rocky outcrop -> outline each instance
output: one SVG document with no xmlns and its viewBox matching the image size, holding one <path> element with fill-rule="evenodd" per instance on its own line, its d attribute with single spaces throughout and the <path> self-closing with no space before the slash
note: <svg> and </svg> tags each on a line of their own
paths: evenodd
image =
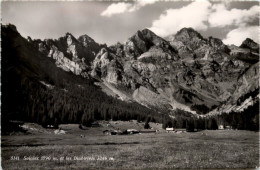
<svg viewBox="0 0 260 170">
<path fill-rule="evenodd" d="M 249 49 L 253 52 L 259 53 L 257 52 L 259 52 L 259 44 L 258 44 L 251 39 L 250 38 L 246 38 L 248 39 L 244 40 L 240 46 L 240 48 L 245 48 Z"/>
<path fill-rule="evenodd" d="M 78 39 L 79 42 L 85 47 L 92 50 L 94 53 L 94 55 L 97 54 L 97 53 L 100 49 L 101 48 L 99 44 L 95 42 L 92 38 L 85 34 L 85 35 L 80 36 Z"/>
<path fill-rule="evenodd" d="M 181 58 L 191 59 L 198 58 L 202 58 L 206 60 L 213 59 L 212 57 L 216 56 L 217 55 L 229 54 L 230 50 L 221 40 L 216 38 L 210 37 L 206 39 L 200 34 L 193 29 L 191 28 L 184 28 L 177 32 L 176 36 L 171 36 L 167 37 L 167 38 L 172 46 L 176 49 L 177 49 L 179 54 Z"/>
<path fill-rule="evenodd" d="M 239 60 L 243 61 L 247 63 L 253 64 L 259 61 L 259 53 L 257 52 L 253 52 L 251 49 L 247 48 L 242 48 L 232 45 L 230 46 L 229 47 L 230 51 L 231 49 L 230 54 L 231 56 Z"/>
<path fill-rule="evenodd" d="M 63 52 L 59 51 L 57 47 L 53 45 L 51 48 L 49 52 L 48 57 L 52 57 L 55 61 L 56 65 L 66 71 L 70 71 L 77 75 L 81 75 L 85 77 L 87 77 L 87 73 L 83 71 L 86 71 L 87 66 L 84 62 L 84 60 L 77 60 L 77 53 L 74 52 L 73 60 L 71 60 L 65 56 Z"/>
<path fill-rule="evenodd" d="M 208 39 L 208 43 L 210 46 L 211 47 L 212 47 L 214 51 L 221 51 L 228 54 L 230 51 L 230 50 L 227 45 L 224 44 L 221 40 L 217 38 L 209 37 Z"/>
<path fill-rule="evenodd" d="M 249 69 L 245 71 L 245 73 L 240 76 L 237 82 L 237 86 L 235 91 L 232 97 L 232 103 L 234 103 L 238 101 L 239 97 L 243 96 L 250 92 L 257 91 L 255 90 L 259 89 L 259 62 L 250 67 Z"/>
<path fill-rule="evenodd" d="M 105 52 L 101 50 L 94 62 L 93 71 L 95 76 L 99 75 L 101 79 L 104 79 L 112 84 L 117 88 L 131 93 L 134 100 L 148 107 L 153 107 L 153 106 L 171 109 L 181 109 L 186 111 L 193 112 L 190 107 L 194 105 L 204 105 L 210 109 L 220 105 L 230 99 L 236 93 L 238 86 L 240 78 L 251 66 L 255 61 L 251 63 L 234 56 L 234 50 L 226 45 L 219 39 L 211 37 L 207 38 L 202 37 L 200 34 L 191 28 L 184 28 L 175 35 L 168 38 L 168 42 L 147 29 L 138 32 L 128 39 L 124 45 L 120 44 L 109 47 Z M 238 47 L 235 47 L 240 50 L 244 50 Z"/>
<path fill-rule="evenodd" d="M 196 31 L 192 28 L 184 28 L 182 29 L 176 33 L 175 38 L 174 40 L 182 42 L 185 45 L 190 49 L 193 50 L 195 50 L 201 47 L 206 44 L 206 39 L 205 39 Z"/>
<path fill-rule="evenodd" d="M 145 52 L 147 52 L 151 47 L 155 46 L 159 48 L 163 49 L 163 51 L 167 52 L 173 55 L 176 52 L 167 41 L 158 36 L 148 29 L 143 29 L 145 30 L 139 31 L 131 37 L 129 38 L 125 44 L 124 49 L 125 50 L 127 55 L 132 57 L 136 58 Z"/>
<path fill-rule="evenodd" d="M 65 33 L 67 34 L 63 37 L 62 37 L 57 40 L 47 39 L 43 41 L 39 40 L 33 40 L 34 45 L 38 47 L 38 50 L 47 56 L 52 58 L 54 59 L 57 66 L 61 68 L 65 71 L 70 71 L 77 75 L 80 75 L 86 78 L 88 76 L 90 69 L 90 65 L 91 63 L 94 59 L 96 54 L 100 49 L 101 47 L 91 38 L 86 35 L 80 36 L 78 40 L 71 34 L 69 33 Z"/>
<path fill-rule="evenodd" d="M 249 69 L 245 71 L 245 73 L 241 75 L 238 79 L 236 88 L 233 94 L 226 102 L 222 104 L 217 108 L 209 113 L 208 115 L 215 115 L 223 113 L 237 112 L 241 112 L 248 108 L 250 106 L 252 106 L 259 102 L 259 63 L 255 63 L 257 64 L 252 65 Z"/>
<path fill-rule="evenodd" d="M 93 62 L 92 70 L 91 72 L 91 76 L 98 78 L 103 78 L 104 76 L 106 80 L 111 83 L 117 84 L 118 79 L 118 75 L 117 71 L 118 69 L 117 67 L 113 67 L 113 65 L 115 65 L 116 60 L 113 59 L 115 59 L 115 55 L 114 54 L 109 52 L 108 49 L 104 48 L 102 48 L 98 54 Z"/>
</svg>

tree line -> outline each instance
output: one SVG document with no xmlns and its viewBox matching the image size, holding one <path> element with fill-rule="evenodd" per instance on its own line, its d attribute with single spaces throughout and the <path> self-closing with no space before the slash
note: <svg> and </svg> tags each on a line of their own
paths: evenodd
<svg viewBox="0 0 260 170">
<path fill-rule="evenodd" d="M 40 83 L 27 79 L 27 80 L 23 82 L 20 88 L 15 88 L 19 90 L 20 95 L 12 99 L 13 103 L 8 103 L 4 102 L 4 104 L 12 104 L 16 103 L 17 107 L 15 112 L 9 116 L 9 119 L 16 119 L 26 121 L 36 122 L 44 126 L 51 125 L 57 126 L 62 123 L 78 123 L 89 126 L 96 120 L 133 120 L 144 121 L 148 118 L 155 122 L 162 122 L 162 115 L 166 116 L 166 114 L 158 114 L 158 110 L 153 110 L 134 102 L 125 102 L 107 95 L 95 86 L 88 84 L 66 84 L 64 88 L 56 87 L 50 88 Z"/>
<path fill-rule="evenodd" d="M 219 115 L 204 117 L 200 117 L 192 116 L 192 114 L 188 115 L 186 112 L 186 117 L 183 113 L 186 111 L 182 111 L 178 110 L 179 113 L 176 115 L 175 119 L 170 120 L 166 118 L 163 121 L 163 127 L 164 129 L 168 127 L 179 128 L 184 128 L 188 131 L 194 131 L 195 129 L 199 130 L 203 130 L 207 129 L 210 130 L 214 130 L 218 129 L 218 126 L 223 125 L 224 128 L 229 126 L 229 127 L 233 129 L 244 130 L 249 130 L 258 131 L 259 129 L 259 101 L 258 99 L 255 103 L 244 110 L 240 112 L 237 112 L 223 113 Z"/>
</svg>

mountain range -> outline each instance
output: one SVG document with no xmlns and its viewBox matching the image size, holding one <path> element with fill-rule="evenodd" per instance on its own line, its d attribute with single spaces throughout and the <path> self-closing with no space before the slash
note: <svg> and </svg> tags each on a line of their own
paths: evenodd
<svg viewBox="0 0 260 170">
<path fill-rule="evenodd" d="M 82 122 L 86 120 L 103 119 L 127 119 L 134 118 L 143 120 L 148 118 L 157 121 L 162 121 L 166 119 L 177 119 L 179 115 L 198 118 L 209 117 L 216 117 L 217 115 L 241 113 L 252 107 L 254 113 L 252 119 L 256 120 L 259 112 L 259 44 L 248 38 L 238 47 L 234 45 L 225 45 L 220 39 L 212 37 L 206 38 L 192 28 L 183 28 L 174 35 L 162 38 L 148 29 L 139 30 L 125 42 L 109 46 L 95 42 L 89 35 L 83 35 L 78 38 L 69 33 L 58 39 L 33 40 L 29 37 L 25 38 L 21 36 L 14 25 L 2 25 L 2 112 L 6 119 L 16 118 L 39 122 Z M 115 108 L 110 108 L 113 103 Z M 135 114 L 129 117 L 133 111 Z"/>
</svg>

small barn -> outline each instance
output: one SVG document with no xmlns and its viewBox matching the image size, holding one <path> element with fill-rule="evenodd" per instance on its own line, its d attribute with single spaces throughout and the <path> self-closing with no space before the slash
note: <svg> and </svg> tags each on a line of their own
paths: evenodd
<svg viewBox="0 0 260 170">
<path fill-rule="evenodd" d="M 219 125 L 218 128 L 220 130 L 224 130 L 224 126 L 223 125 Z"/>
<path fill-rule="evenodd" d="M 166 128 L 167 133 L 175 131 L 174 130 L 174 128 Z"/>
<path fill-rule="evenodd" d="M 231 130 L 232 128 L 232 126 L 226 126 L 225 129 Z"/>
<path fill-rule="evenodd" d="M 127 133 L 130 134 L 135 134 L 139 133 L 139 131 L 135 129 L 127 129 Z"/>
</svg>

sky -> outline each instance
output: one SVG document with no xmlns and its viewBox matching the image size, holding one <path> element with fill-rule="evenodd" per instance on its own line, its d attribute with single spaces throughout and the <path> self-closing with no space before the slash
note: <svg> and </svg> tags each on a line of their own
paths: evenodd
<svg viewBox="0 0 260 170">
<path fill-rule="evenodd" d="M 250 38 L 259 43 L 259 13 L 260 9 L 259 2 L 255 1 L 229 1 L 228 3 L 223 1 L 213 2 L 203 0 L 197 1 L 167 1 L 145 0 L 139 1 L 84 1 L 80 2 L 72 1 L 42 1 L 34 2 L 26 1 L 22 2 L 14 1 L 10 1 L 2 2 L 1 12 L 2 22 L 4 24 L 10 23 L 15 25 L 23 37 L 29 36 L 34 39 L 42 39 L 50 38 L 57 39 L 68 32 L 73 34 L 76 38 L 82 35 L 86 34 L 93 38 L 96 42 L 111 45 L 120 42 L 125 42 L 131 36 L 141 29 L 148 28 L 161 37 L 166 37 L 175 34 L 184 27 L 192 27 L 206 37 L 212 36 L 221 39 L 226 44 L 231 44 L 240 45 L 245 38 Z"/>
</svg>

